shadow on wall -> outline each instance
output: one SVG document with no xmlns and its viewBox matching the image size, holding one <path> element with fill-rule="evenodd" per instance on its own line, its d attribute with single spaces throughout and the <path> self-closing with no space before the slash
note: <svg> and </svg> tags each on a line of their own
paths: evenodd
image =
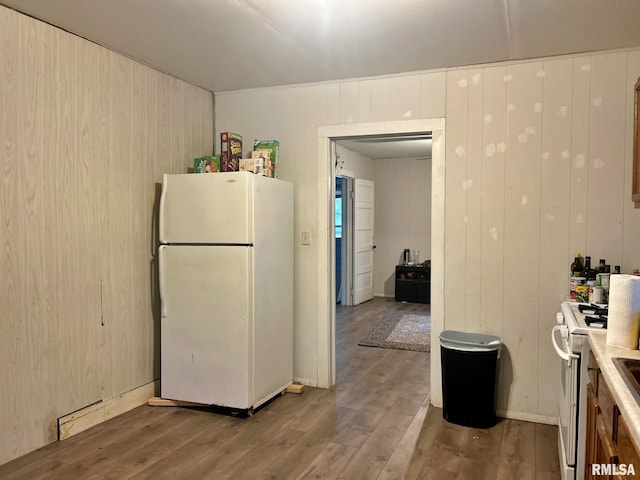
<svg viewBox="0 0 640 480">
<path fill-rule="evenodd" d="M 389 295 L 390 296 L 395 297 L 395 271 L 385 280 L 384 285 L 384 289 L 383 291 L 385 295 Z"/>
<path fill-rule="evenodd" d="M 159 206 L 162 187 L 162 183 L 156 183 L 154 203 L 153 205 L 152 224 L 151 230 L 152 234 L 151 239 L 151 252 L 150 273 L 151 277 L 150 292 L 151 309 L 153 317 L 154 328 L 153 333 L 154 339 L 153 343 L 154 347 L 153 352 L 153 379 L 160 379 L 160 346 L 161 340 L 160 336 L 161 326 L 161 310 L 159 288 L 159 271 L 157 254 L 159 245 Z"/>
<path fill-rule="evenodd" d="M 513 382 L 513 368 L 512 359 L 507 345 L 503 343 L 499 365 L 497 386 L 498 390 L 497 395 L 497 410 L 508 411 L 510 390 Z"/>
</svg>

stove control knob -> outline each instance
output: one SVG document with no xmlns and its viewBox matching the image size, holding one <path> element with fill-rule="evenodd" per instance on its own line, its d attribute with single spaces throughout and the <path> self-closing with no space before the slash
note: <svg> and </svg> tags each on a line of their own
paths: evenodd
<svg viewBox="0 0 640 480">
<path fill-rule="evenodd" d="M 559 327 L 561 338 L 565 340 L 568 339 L 569 334 L 568 327 L 563 325 Z"/>
<path fill-rule="evenodd" d="M 564 317 L 562 313 L 561 312 L 557 312 L 556 316 L 556 320 L 559 325 L 565 324 L 564 323 Z"/>
</svg>

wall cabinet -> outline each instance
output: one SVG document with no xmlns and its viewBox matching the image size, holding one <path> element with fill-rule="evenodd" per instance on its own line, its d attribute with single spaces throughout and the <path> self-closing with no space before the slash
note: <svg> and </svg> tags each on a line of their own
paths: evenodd
<svg viewBox="0 0 640 480">
<path fill-rule="evenodd" d="M 395 282 L 395 300 L 430 304 L 430 268 L 422 266 L 408 266 L 396 265 Z"/>
<path fill-rule="evenodd" d="M 600 479 L 626 478 L 620 475 L 592 475 L 592 465 L 620 464 L 640 466 L 640 456 L 637 449 L 633 443 L 625 419 L 621 414 L 592 353 L 590 353 L 589 364 L 589 383 L 587 387 L 587 397 L 585 469 L 585 479 Z"/>
</svg>

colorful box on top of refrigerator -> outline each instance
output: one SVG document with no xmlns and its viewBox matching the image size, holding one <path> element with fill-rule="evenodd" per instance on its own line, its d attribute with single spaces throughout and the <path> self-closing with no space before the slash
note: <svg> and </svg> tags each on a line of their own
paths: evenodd
<svg viewBox="0 0 640 480">
<path fill-rule="evenodd" d="M 255 151 L 266 150 L 270 152 L 271 166 L 271 170 L 267 176 L 274 178 L 278 178 L 278 167 L 279 145 L 279 140 L 254 140 L 253 150 Z"/>
<path fill-rule="evenodd" d="M 207 157 L 194 158 L 194 173 L 217 173 L 221 171 L 221 163 L 220 156 L 205 156 Z"/>
<path fill-rule="evenodd" d="M 231 132 L 223 132 L 221 135 L 221 171 L 225 172 L 234 171 L 239 171 L 239 164 L 242 157 L 242 136 Z"/>
</svg>

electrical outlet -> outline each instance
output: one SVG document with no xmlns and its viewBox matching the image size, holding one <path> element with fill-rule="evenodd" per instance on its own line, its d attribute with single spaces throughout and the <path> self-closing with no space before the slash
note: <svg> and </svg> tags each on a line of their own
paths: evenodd
<svg viewBox="0 0 640 480">
<path fill-rule="evenodd" d="M 311 243 L 311 232 L 309 231 L 302 231 L 301 236 L 301 241 L 302 245 L 310 245 Z"/>
</svg>

